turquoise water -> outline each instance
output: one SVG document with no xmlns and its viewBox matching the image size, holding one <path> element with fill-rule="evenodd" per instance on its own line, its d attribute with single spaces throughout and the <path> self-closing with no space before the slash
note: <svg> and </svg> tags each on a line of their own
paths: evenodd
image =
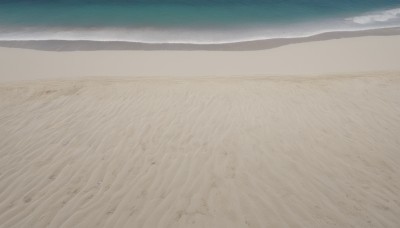
<svg viewBox="0 0 400 228">
<path fill-rule="evenodd" d="M 181 0 L 96 0 L 89 1 L 67 0 L 33 0 L 29 1 L 7 0 L 0 0 L 0 40 L 89 40 L 126 41 L 154 43 L 219 43 L 285 37 L 307 36 L 329 31 L 356 30 L 400 26 L 400 0 L 338 0 L 334 1 L 322 0 Z"/>
</svg>

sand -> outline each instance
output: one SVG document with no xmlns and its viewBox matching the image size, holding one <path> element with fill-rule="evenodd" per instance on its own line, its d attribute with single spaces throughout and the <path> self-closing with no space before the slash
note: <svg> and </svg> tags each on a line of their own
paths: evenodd
<svg viewBox="0 0 400 228">
<path fill-rule="evenodd" d="M 256 51 L 107 51 L 87 51 L 65 52 L 43 51 L 8 48 L 0 48 L 0 81 L 12 81 L 46 79 L 66 79 L 96 76 L 115 77 L 167 76 L 182 77 L 225 76 L 240 76 L 315 75 L 382 72 L 400 72 L 400 36 L 377 36 L 375 37 L 358 37 L 292 44 L 273 49 Z"/>
<path fill-rule="evenodd" d="M 0 220 L 3 227 L 398 227 L 400 223 L 400 74 L 388 75 L 325 77 L 226 78 L 107 80 L 57 81 L 4 84 L 0 87 L 0 162 Z"/>
<path fill-rule="evenodd" d="M 264 50 L 284 46 L 284 45 L 318 41 L 323 41 L 335 39 L 358 37 L 377 36 L 391 36 L 400 35 L 400 27 L 392 27 L 388 28 L 371 29 L 356 31 L 338 31 L 326 32 L 306 37 L 281 38 L 277 38 L 262 40 L 245 41 L 230 43 L 202 44 L 163 43 L 159 44 L 153 43 L 145 43 L 114 41 L 101 41 L 103 42 L 84 40 L 12 40 L 8 41 L 0 40 L 0 47 L 11 47 L 31 49 L 36 50 L 59 51 L 78 51 L 101 50 L 169 50 L 192 50 L 227 51 L 239 51 Z"/>
<path fill-rule="evenodd" d="M 149 228 L 180 227 L 234 228 L 251 227 L 400 227 L 400 75 L 400 36 L 384 37 L 363 37 L 289 45 L 269 50 L 250 52 L 178 52 L 168 51 L 142 52 L 138 51 L 52 52 L 5 48 L 0 49 L 0 227 L 58 228 L 139 227 Z"/>
</svg>

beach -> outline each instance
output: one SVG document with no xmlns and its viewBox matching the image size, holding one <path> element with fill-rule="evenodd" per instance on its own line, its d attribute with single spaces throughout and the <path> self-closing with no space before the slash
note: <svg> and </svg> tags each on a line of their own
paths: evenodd
<svg viewBox="0 0 400 228">
<path fill-rule="evenodd" d="M 0 227 L 307 227 L 399 227 L 400 221 L 400 35 L 369 36 L 364 36 L 293 43 L 257 50 L 190 51 L 180 50 L 69 50 L 50 51 L 35 47 L 0 47 Z"/>
<path fill-rule="evenodd" d="M 334 74 L 352 74 L 378 72 L 400 72 L 400 35 L 373 36 L 351 37 L 340 39 L 333 38 L 326 40 L 309 40 L 262 50 L 251 50 L 233 51 L 229 48 L 219 51 L 199 50 L 195 51 L 175 50 L 164 50 L 162 46 L 158 46 L 159 50 L 133 50 L 129 51 L 119 50 L 77 51 L 62 51 L 63 45 L 61 41 L 53 47 L 59 47 L 61 51 L 30 50 L 30 48 L 41 48 L 28 43 L 17 48 L 6 48 L 0 47 L 0 73 L 3 81 L 46 79 L 69 79 L 85 77 L 156 77 L 160 76 L 177 77 L 210 77 L 255 76 L 278 76 L 299 75 L 306 76 Z M 108 43 L 97 42 L 94 48 L 103 46 L 108 47 Z M 397 29 L 388 32 L 397 34 Z M 265 41 L 259 41 L 262 48 Z M 65 46 L 72 45 L 67 41 Z"/>
</svg>

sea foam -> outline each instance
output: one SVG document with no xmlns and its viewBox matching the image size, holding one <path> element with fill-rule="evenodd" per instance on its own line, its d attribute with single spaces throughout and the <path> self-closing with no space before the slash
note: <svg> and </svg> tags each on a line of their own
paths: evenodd
<svg viewBox="0 0 400 228">
<path fill-rule="evenodd" d="M 384 22 L 392 20 L 397 19 L 400 17 L 400 8 L 394 8 L 396 9 L 392 9 L 374 13 L 372 14 L 354 17 L 353 18 L 349 18 L 346 20 L 349 20 L 355 23 L 360 24 L 369 24 L 379 22 Z"/>
<path fill-rule="evenodd" d="M 0 41 L 42 41 L 46 40 L 85 41 L 107 41 L 130 42 L 153 44 L 221 44 L 240 42 L 272 39 L 285 38 L 294 38 L 307 37 L 329 32 L 352 31 L 360 31 L 372 29 L 400 27 L 400 8 L 393 8 L 388 10 L 371 12 L 351 17 L 343 17 L 320 19 L 321 20 L 286 24 L 286 25 L 259 24 L 256 26 L 246 26 L 238 24 L 237 26 L 226 28 L 205 28 L 201 29 L 195 28 L 162 28 L 140 27 L 98 27 L 88 28 L 76 26 L 28 26 L 24 27 L 18 26 L 2 26 L 0 23 Z"/>
</svg>

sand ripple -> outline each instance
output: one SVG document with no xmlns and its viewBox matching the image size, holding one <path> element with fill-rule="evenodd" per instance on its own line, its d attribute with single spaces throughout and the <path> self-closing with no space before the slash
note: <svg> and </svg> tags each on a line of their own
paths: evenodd
<svg viewBox="0 0 400 228">
<path fill-rule="evenodd" d="M 186 80 L 174 79 L 96 80 L 2 84 L 0 90 L 0 227 L 325 227 L 400 227 L 400 76 L 378 76 L 377 77 L 277 78 L 194 79 Z"/>
</svg>

